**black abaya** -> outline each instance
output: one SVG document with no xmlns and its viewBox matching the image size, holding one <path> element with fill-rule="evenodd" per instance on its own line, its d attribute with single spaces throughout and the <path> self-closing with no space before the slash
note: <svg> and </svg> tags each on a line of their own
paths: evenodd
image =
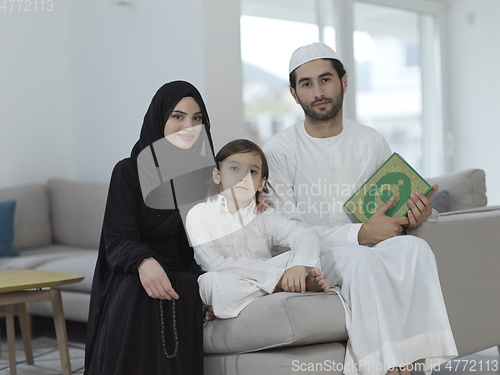
<svg viewBox="0 0 500 375">
<path fill-rule="evenodd" d="M 92 289 L 86 341 L 85 375 L 161 375 L 203 374 L 203 307 L 198 290 L 197 278 L 201 271 L 194 261 L 192 249 L 189 245 L 178 209 L 151 208 L 144 203 L 137 165 L 137 157 L 142 150 L 163 137 L 163 126 L 176 104 L 187 95 L 194 97 L 203 112 L 204 122 L 211 148 L 208 116 L 200 95 L 193 86 L 185 82 L 175 82 L 163 86 L 156 94 L 145 117 L 140 139 L 132 151 L 131 157 L 121 161 L 115 166 L 111 178 Z M 162 266 L 179 297 L 173 309 L 171 301 L 150 298 L 141 284 L 137 268 L 145 258 L 154 257 Z M 154 194 L 161 194 L 161 188 L 172 194 L 165 184 Z M 213 150 L 206 156 L 213 159 Z M 161 312 L 163 316 L 163 336 L 162 331 Z"/>
</svg>

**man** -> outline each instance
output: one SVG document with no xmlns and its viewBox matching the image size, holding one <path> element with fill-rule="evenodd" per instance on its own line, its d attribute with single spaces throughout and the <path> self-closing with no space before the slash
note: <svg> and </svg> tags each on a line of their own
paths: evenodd
<svg viewBox="0 0 500 375">
<path fill-rule="evenodd" d="M 281 210 L 298 220 L 321 226 L 328 226 L 323 231 L 317 230 L 322 242 L 348 242 L 361 245 L 374 244 L 398 235 L 405 226 L 416 227 L 426 220 L 433 211 L 428 198 L 421 194 L 414 195 L 409 203 L 411 208 L 407 217 L 397 219 L 388 217 L 384 214 L 393 202 L 389 202 L 365 224 L 354 224 L 343 208 L 345 202 L 383 163 L 392 153 L 383 136 L 373 129 L 343 118 L 343 98 L 348 86 L 346 72 L 337 54 L 325 44 L 317 43 L 299 49 L 293 54 L 290 64 L 290 91 L 295 100 L 304 110 L 305 120 L 283 131 L 268 142 L 264 148 L 270 164 L 271 186 L 280 199 L 274 199 L 276 205 L 282 205 Z M 439 186 L 433 185 L 435 193 Z"/>
<path fill-rule="evenodd" d="M 392 153 L 383 137 L 373 129 L 343 118 L 342 105 L 348 82 L 344 68 L 337 54 L 325 44 L 316 43 L 297 49 L 291 57 L 289 70 L 291 94 L 304 111 L 305 119 L 273 137 L 264 148 L 270 167 L 270 183 L 276 208 L 292 218 L 312 225 L 321 242 L 321 261 L 325 278 L 343 300 L 346 312 L 346 324 L 349 334 L 344 373 L 411 374 L 408 365 L 425 358 L 425 370 L 457 356 L 456 348 L 442 297 L 434 255 L 425 241 L 411 236 L 398 236 L 405 226 L 416 227 L 428 218 L 432 211 L 430 201 L 421 194 L 414 195 L 409 202 L 411 209 L 405 218 L 390 218 L 384 214 L 394 202 L 392 197 L 364 224 L 353 223 L 342 205 L 383 163 Z M 378 364 L 383 364 L 383 370 L 373 371 Z"/>
</svg>

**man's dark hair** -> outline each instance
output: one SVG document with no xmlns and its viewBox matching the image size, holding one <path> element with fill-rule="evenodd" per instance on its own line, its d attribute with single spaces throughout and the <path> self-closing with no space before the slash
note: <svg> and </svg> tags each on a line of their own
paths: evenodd
<svg viewBox="0 0 500 375">
<path fill-rule="evenodd" d="M 341 80 L 343 76 L 346 75 L 346 71 L 343 65 L 339 60 L 335 59 L 327 58 L 322 59 L 331 61 L 333 67 L 336 71 L 339 77 Z M 291 72 L 289 76 L 290 86 L 291 88 L 296 89 L 296 72 L 297 68 Z"/>
</svg>

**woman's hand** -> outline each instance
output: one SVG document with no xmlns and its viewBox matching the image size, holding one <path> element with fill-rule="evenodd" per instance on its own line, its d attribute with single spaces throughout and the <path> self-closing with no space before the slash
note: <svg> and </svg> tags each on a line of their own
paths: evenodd
<svg viewBox="0 0 500 375">
<path fill-rule="evenodd" d="M 306 266 L 295 266 L 288 269 L 285 273 L 283 277 L 282 284 L 281 282 L 283 291 L 288 292 L 296 292 L 305 293 L 306 287 Z"/>
<path fill-rule="evenodd" d="M 154 258 L 150 257 L 143 260 L 138 268 L 139 275 L 142 285 L 147 293 L 151 298 L 164 299 L 170 300 L 179 298 L 178 294 L 174 290 L 162 266 Z"/>
<path fill-rule="evenodd" d="M 266 211 L 268 207 L 274 208 L 274 204 L 271 201 L 267 200 L 265 195 L 263 192 L 259 192 L 258 196 L 257 197 L 257 205 L 255 209 L 254 208 L 254 213 L 257 214 L 260 210 L 260 212 L 264 212 Z"/>
</svg>

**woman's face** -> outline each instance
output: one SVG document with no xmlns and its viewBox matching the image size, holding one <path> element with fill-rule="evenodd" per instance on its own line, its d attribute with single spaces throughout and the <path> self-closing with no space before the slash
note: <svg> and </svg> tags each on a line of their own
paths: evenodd
<svg viewBox="0 0 500 375">
<path fill-rule="evenodd" d="M 203 121 L 201 109 L 197 102 L 191 97 L 185 97 L 179 101 L 170 115 L 165 125 L 164 134 L 167 140 L 174 145 L 183 149 L 189 149 L 195 143 L 199 136 L 203 126 Z"/>
</svg>

